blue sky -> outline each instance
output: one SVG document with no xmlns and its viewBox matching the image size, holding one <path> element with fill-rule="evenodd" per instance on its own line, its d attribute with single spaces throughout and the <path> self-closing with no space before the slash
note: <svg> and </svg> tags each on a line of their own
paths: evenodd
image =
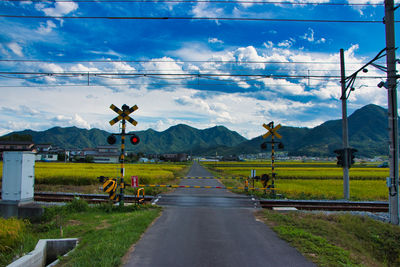
<svg viewBox="0 0 400 267">
<path fill-rule="evenodd" d="M 23 129 L 43 130 L 56 126 L 76 126 L 82 128 L 98 128 L 115 132 L 118 128 L 107 123 L 116 115 L 108 106 L 138 105 L 139 109 L 131 115 L 138 121 L 137 127 L 129 126 L 128 130 L 144 130 L 150 128 L 161 131 L 173 125 L 183 123 L 202 129 L 222 124 L 250 139 L 266 132 L 262 125 L 271 121 L 289 126 L 313 127 L 325 121 L 341 118 L 340 87 L 339 79 L 327 77 L 340 75 L 339 48 L 345 49 L 346 75 L 352 73 L 375 56 L 385 45 L 385 29 L 383 23 L 359 23 L 315 22 L 311 20 L 331 20 L 382 21 L 384 14 L 383 1 L 371 0 L 295 0 L 258 3 L 234 1 L 224 3 L 208 1 L 179 2 L 84 2 L 62 1 L 58 2 L 0 1 L 0 135 Z M 371 103 L 387 107 L 387 91 L 376 86 L 386 74 L 371 67 L 368 73 L 359 75 L 348 103 L 349 112 Z M 85 19 L 81 17 L 185 17 L 186 19 Z M 255 21 L 249 19 L 297 19 L 297 22 Z M 237 18 L 250 20 L 224 20 L 220 18 Z M 3 15 L 16 15 L 21 17 L 10 18 Z M 41 18 L 29 18 L 25 16 L 41 16 Z M 339 3 L 346 5 L 328 5 Z"/>
</svg>

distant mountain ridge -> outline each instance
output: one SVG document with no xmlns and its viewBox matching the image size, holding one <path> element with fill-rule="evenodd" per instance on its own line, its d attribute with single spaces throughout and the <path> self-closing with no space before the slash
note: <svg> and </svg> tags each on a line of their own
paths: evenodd
<svg viewBox="0 0 400 267">
<path fill-rule="evenodd" d="M 134 131 L 140 138 L 140 143 L 134 147 L 128 141 L 125 149 L 149 153 L 172 153 L 196 151 L 200 149 L 206 149 L 210 147 L 223 146 L 235 146 L 247 140 L 236 132 L 228 130 L 225 126 L 217 126 L 201 130 L 182 124 L 171 127 L 164 131 L 160 132 L 150 129 L 143 131 Z M 99 145 L 107 145 L 107 137 L 112 133 L 97 129 L 82 129 L 75 127 L 69 127 L 65 128 L 59 127 L 54 127 L 44 131 L 39 131 L 27 130 L 11 133 L 5 136 L 14 134 L 25 135 L 31 135 L 34 142 L 38 144 L 49 143 L 63 148 L 70 149 L 77 148 L 81 149 L 89 147 L 95 147 Z"/>
<path fill-rule="evenodd" d="M 369 104 L 353 112 L 348 118 L 349 130 L 349 141 L 350 147 L 356 148 L 358 151 L 357 155 L 371 157 L 388 154 L 388 125 L 387 110 L 377 105 Z M 279 130 L 279 134 L 283 136 L 281 141 L 285 146 L 284 151 L 288 151 L 289 155 L 296 156 L 333 156 L 334 149 L 342 148 L 342 119 L 337 120 L 331 120 L 313 128 L 302 128 L 282 126 Z M 261 136 L 245 142 L 235 147 L 229 148 L 224 151 L 220 149 L 219 153 L 226 154 L 250 153 L 254 151 L 260 152 L 260 144 L 264 141 Z M 210 155 L 215 151 L 209 151 Z"/>
<path fill-rule="evenodd" d="M 129 143 L 126 150 L 148 153 L 176 153 L 180 152 L 193 153 L 193 155 L 228 155 L 251 154 L 261 152 L 260 145 L 263 141 L 261 136 L 248 140 L 236 132 L 230 130 L 223 126 L 216 126 L 208 129 L 200 130 L 184 124 L 180 124 L 171 127 L 164 131 L 160 132 L 150 129 L 143 131 L 134 131 L 141 139 L 140 144 L 134 147 Z M 371 104 L 358 109 L 348 117 L 350 146 L 359 149 L 357 155 L 368 156 L 384 155 L 388 154 L 388 127 L 387 110 L 379 106 Z M 284 151 L 288 151 L 290 155 L 323 156 L 333 156 L 333 150 L 337 149 L 342 147 L 342 123 L 340 119 L 328 121 L 313 128 L 303 128 L 284 126 L 279 129 L 279 134 L 283 137 L 281 141 L 285 146 Z M 80 129 L 76 127 L 55 127 L 44 131 L 25 130 L 8 134 L 16 134 L 31 135 L 35 143 L 50 143 L 67 149 L 93 147 L 107 144 L 106 140 L 110 133 L 99 129 Z"/>
</svg>

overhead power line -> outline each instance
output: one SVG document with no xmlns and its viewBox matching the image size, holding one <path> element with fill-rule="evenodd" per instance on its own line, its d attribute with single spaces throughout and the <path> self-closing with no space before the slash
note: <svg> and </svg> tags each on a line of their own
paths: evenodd
<svg viewBox="0 0 400 267">
<path fill-rule="evenodd" d="M 78 77 L 86 76 L 97 77 L 107 76 L 114 77 L 112 76 L 137 77 L 151 77 L 149 78 L 158 77 L 180 77 L 179 80 L 183 77 L 196 77 L 200 78 L 215 77 L 249 77 L 272 78 L 299 78 L 303 79 L 307 78 L 326 79 L 340 79 L 341 75 L 298 75 L 276 74 L 249 74 L 245 73 L 241 74 L 223 73 L 217 73 L 219 74 L 211 73 L 123 73 L 101 72 L 11 72 L 1 71 L 0 75 L 32 75 L 37 75 L 44 76 L 42 75 L 53 76 Z M 385 77 L 383 76 L 364 76 L 358 78 L 365 79 L 377 79 Z"/>
<path fill-rule="evenodd" d="M 181 59 L 173 60 L 46 60 L 24 59 L 0 59 L 0 62 L 13 62 L 17 63 L 21 62 L 26 63 L 207 63 L 230 64 L 310 64 L 333 65 L 339 65 L 339 62 L 315 61 L 243 61 L 221 60 L 179 60 Z M 347 66 L 348 65 L 354 64 L 359 65 L 362 63 L 356 62 L 346 62 Z"/>
<path fill-rule="evenodd" d="M 321 23 L 369 23 L 367 24 L 376 23 L 383 23 L 383 21 L 371 20 L 343 20 L 321 19 L 296 19 L 274 18 L 245 18 L 223 17 L 151 17 L 129 16 L 54 16 L 32 15 L 10 15 L 0 14 L 0 17 L 7 18 L 39 19 L 94 19 L 98 20 L 102 19 L 109 20 L 204 20 L 233 21 L 249 21 L 272 22 L 298 22 Z"/>
<path fill-rule="evenodd" d="M 50 0 L 0 0 L 0 2 L 23 2 L 44 3 L 67 2 L 90 3 L 230 3 L 237 4 L 235 3 L 246 4 L 261 4 L 284 5 L 297 5 L 304 6 L 308 5 L 319 6 L 382 6 L 385 4 L 381 3 L 372 4 L 370 3 L 348 3 L 340 2 L 336 3 L 328 2 L 330 3 L 308 2 L 293 2 L 287 1 L 283 2 L 275 1 L 257 1 L 236 0 L 238 1 L 229 0 L 223 1 L 225 0 L 74 0 L 56 0 L 58 1 Z"/>
</svg>

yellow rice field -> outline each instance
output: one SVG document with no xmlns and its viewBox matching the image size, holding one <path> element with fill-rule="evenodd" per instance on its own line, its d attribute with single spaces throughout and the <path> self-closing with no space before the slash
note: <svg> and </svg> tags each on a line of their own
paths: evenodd
<svg viewBox="0 0 400 267">
<path fill-rule="evenodd" d="M 277 193 L 281 194 L 285 197 L 303 199 L 343 199 L 343 173 L 342 168 L 337 167 L 335 163 L 324 162 L 320 163 L 310 162 L 311 163 L 297 162 L 281 162 L 276 165 L 275 171 L 277 174 L 275 182 Z M 388 197 L 388 190 L 386 186 L 386 178 L 389 174 L 389 168 L 379 168 L 372 166 L 365 166 L 357 165 L 350 169 L 350 198 L 353 200 L 381 200 L 386 201 Z M 256 169 L 256 175 L 271 174 L 270 162 L 213 162 L 203 164 L 219 176 L 240 176 L 249 177 L 251 169 Z M 243 182 L 226 180 L 222 180 L 223 183 L 232 186 L 243 186 Z M 261 182 L 255 182 L 255 187 L 262 187 Z"/>
</svg>

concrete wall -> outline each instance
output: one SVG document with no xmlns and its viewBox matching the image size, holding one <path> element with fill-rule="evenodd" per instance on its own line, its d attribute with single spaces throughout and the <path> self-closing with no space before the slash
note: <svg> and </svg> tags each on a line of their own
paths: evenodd
<svg viewBox="0 0 400 267">
<path fill-rule="evenodd" d="M 6 267 L 42 267 L 47 265 L 58 259 L 58 256 L 61 256 L 67 253 L 71 250 L 76 246 L 78 242 L 78 238 L 68 238 L 64 239 L 43 239 L 39 240 L 34 250 L 30 252 L 26 255 L 20 258 Z"/>
</svg>

